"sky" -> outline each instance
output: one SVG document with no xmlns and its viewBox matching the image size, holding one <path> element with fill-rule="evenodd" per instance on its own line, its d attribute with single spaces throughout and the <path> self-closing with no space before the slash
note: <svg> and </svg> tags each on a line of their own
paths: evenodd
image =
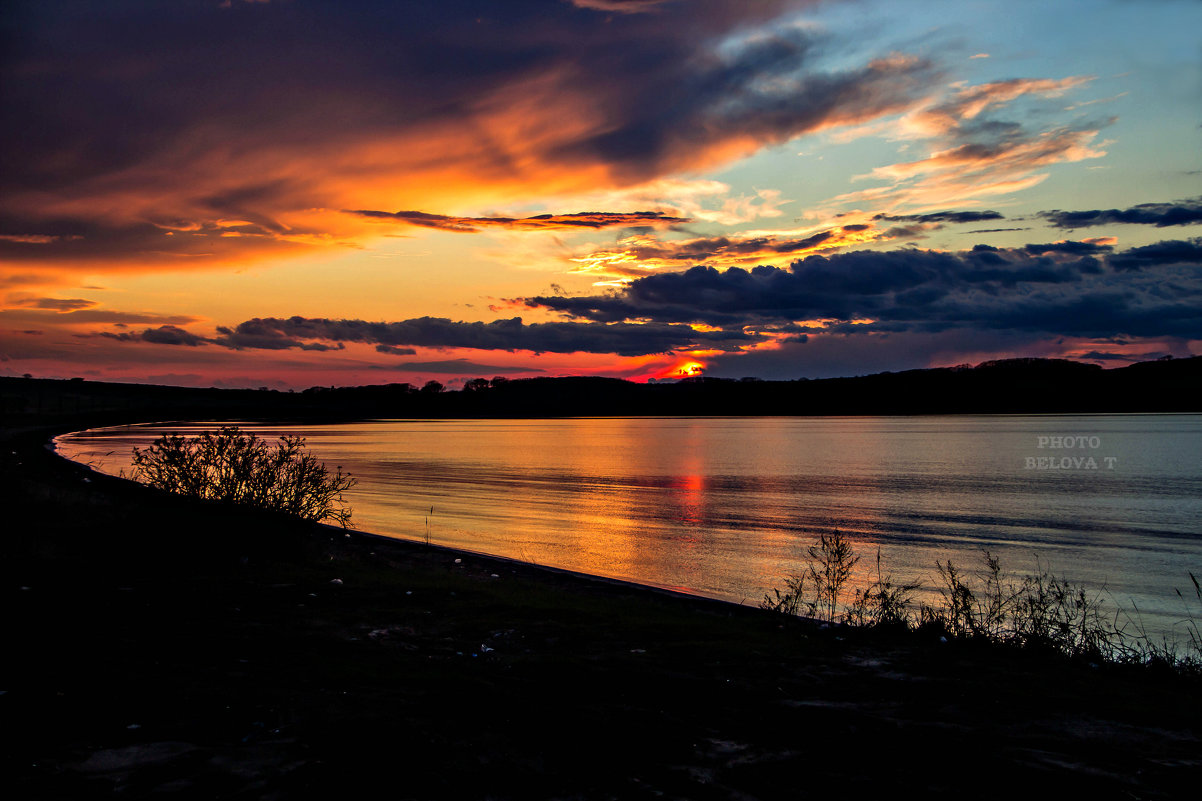
<svg viewBox="0 0 1202 801">
<path fill-rule="evenodd" d="M 453 388 L 472 378 L 601 375 L 648 381 L 694 375 L 788 379 L 845 376 L 1018 357 L 1070 358 L 1111 367 L 1166 356 L 1202 355 L 1202 2 L 1198 0 L 553 0 L 368 2 L 303 0 L 9 0 L 0 10 L 0 375 L 279 389 L 436 381 Z"/>
</svg>

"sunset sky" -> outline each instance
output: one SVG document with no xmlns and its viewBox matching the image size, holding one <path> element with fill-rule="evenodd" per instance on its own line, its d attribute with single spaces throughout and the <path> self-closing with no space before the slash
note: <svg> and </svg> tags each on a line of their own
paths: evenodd
<svg viewBox="0 0 1202 801">
<path fill-rule="evenodd" d="M 208 386 L 303 387 L 576 374 L 659 379 L 688 374 L 776 379 L 858 374 L 1022 356 L 1067 357 L 1113 366 L 1151 358 L 1202 354 L 1202 10 L 1200 0 L 808 0 L 451 0 L 396 2 L 292 0 L 8 0 L 0 17 L 0 374 Z"/>
</svg>

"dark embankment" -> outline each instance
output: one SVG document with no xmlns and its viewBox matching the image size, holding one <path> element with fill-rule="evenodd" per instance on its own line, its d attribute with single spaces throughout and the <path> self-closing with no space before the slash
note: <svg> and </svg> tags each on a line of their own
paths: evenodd
<svg viewBox="0 0 1202 801">
<path fill-rule="evenodd" d="M 170 797 L 195 798 L 785 798 L 918 792 L 928 796 L 1136 798 L 1192 797 L 1202 777 L 1202 706 L 1197 679 L 1168 672 L 1098 667 L 1040 656 L 860 632 L 834 632 L 761 612 L 542 571 L 537 568 L 294 523 L 277 517 L 184 502 L 65 463 L 42 448 L 48 431 L 8 429 L 0 453 L 5 521 L 0 539 L 5 642 L 0 701 L 4 736 L 1 784 L 11 798 Z"/>
</svg>

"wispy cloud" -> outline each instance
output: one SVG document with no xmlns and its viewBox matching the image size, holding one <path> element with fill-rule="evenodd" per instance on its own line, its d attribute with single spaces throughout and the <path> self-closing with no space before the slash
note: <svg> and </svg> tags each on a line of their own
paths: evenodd
<svg viewBox="0 0 1202 801">
<path fill-rule="evenodd" d="M 1093 80 L 1091 76 L 1073 76 L 1062 79 L 1012 79 L 956 88 L 948 97 L 908 113 L 901 121 L 903 134 L 926 138 L 962 135 L 966 126 L 981 117 L 985 112 L 1005 106 L 1021 98 L 1029 96 L 1057 98 Z"/>
<path fill-rule="evenodd" d="M 391 369 L 403 370 L 411 372 L 462 375 L 478 375 L 483 373 L 497 375 L 544 373 L 543 369 L 527 365 L 508 365 L 481 363 L 466 359 L 451 359 L 447 360 L 404 362 L 391 366 Z"/>
<path fill-rule="evenodd" d="M 53 235 L 37 234 L 0 234 L 0 241 L 8 243 L 42 245 L 49 244 L 58 241 L 61 237 Z"/>
<path fill-rule="evenodd" d="M 926 223 L 944 223 L 959 224 L 992 220 L 1004 219 L 1003 215 L 998 212 L 989 210 L 990 211 L 943 211 L 920 214 L 878 214 L 873 217 L 874 220 L 896 221 Z"/>
<path fill-rule="evenodd" d="M 188 315 L 168 315 L 151 312 L 131 312 L 91 307 L 68 311 L 54 310 L 15 308 L 0 310 L 0 321 L 13 322 L 40 323 L 57 326 L 68 326 L 78 324 L 163 325 L 184 325 L 199 322 L 200 318 Z"/>
<path fill-rule="evenodd" d="M 398 347 L 393 345 L 377 344 L 374 349 L 380 353 L 388 355 L 407 356 L 416 355 L 417 351 L 415 349 L 407 347 Z"/>
<path fill-rule="evenodd" d="M 1033 118 L 1045 124 L 1034 128 L 1019 119 L 1032 117 L 1031 109 L 1011 109 L 1017 102 L 1059 98 L 1093 80 L 1085 75 L 1060 79 L 1014 79 L 969 86 L 953 86 L 951 92 L 911 110 L 894 122 L 886 122 L 860 133 L 886 134 L 899 141 L 924 142 L 929 154 L 924 157 L 877 167 L 855 179 L 885 182 L 881 186 L 844 193 L 832 200 L 837 205 L 866 204 L 890 208 L 937 208 L 950 202 L 972 203 L 1029 189 L 1047 178 L 1046 168 L 1059 164 L 1105 157 L 1105 143 L 1096 141 L 1102 129 L 1114 121 L 1079 119 L 1054 124 L 1054 114 L 1065 109 L 1047 110 Z"/>
<path fill-rule="evenodd" d="M 585 212 L 562 214 L 544 214 L 518 218 L 498 216 L 490 217 L 458 217 L 415 211 L 390 212 L 367 210 L 354 210 L 347 213 L 363 217 L 392 221 L 414 226 L 463 233 L 475 233 L 491 228 L 525 231 L 552 230 L 581 230 L 617 227 L 660 227 L 684 224 L 690 222 L 689 218 L 672 216 L 661 211 L 613 212 Z"/>
<path fill-rule="evenodd" d="M 679 0 L 567 0 L 578 8 L 591 10 L 624 13 L 644 13 L 653 11 L 667 3 L 675 2 Z"/>
<path fill-rule="evenodd" d="M 85 299 L 73 298 L 68 299 L 44 297 L 40 298 L 31 298 L 9 299 L 9 304 L 13 306 L 28 307 L 65 313 L 74 312 L 95 307 L 99 304 L 95 301 Z"/>
</svg>

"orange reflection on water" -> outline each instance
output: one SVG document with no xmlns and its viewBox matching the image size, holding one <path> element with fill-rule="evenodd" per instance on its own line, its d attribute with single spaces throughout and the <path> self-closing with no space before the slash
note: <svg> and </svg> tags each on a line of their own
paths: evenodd
<svg viewBox="0 0 1202 801">
<path fill-rule="evenodd" d="M 681 477 L 679 499 L 681 514 L 680 521 L 691 524 L 697 524 L 702 522 L 702 509 L 705 498 L 705 476 L 695 473 L 690 473 Z"/>
</svg>

